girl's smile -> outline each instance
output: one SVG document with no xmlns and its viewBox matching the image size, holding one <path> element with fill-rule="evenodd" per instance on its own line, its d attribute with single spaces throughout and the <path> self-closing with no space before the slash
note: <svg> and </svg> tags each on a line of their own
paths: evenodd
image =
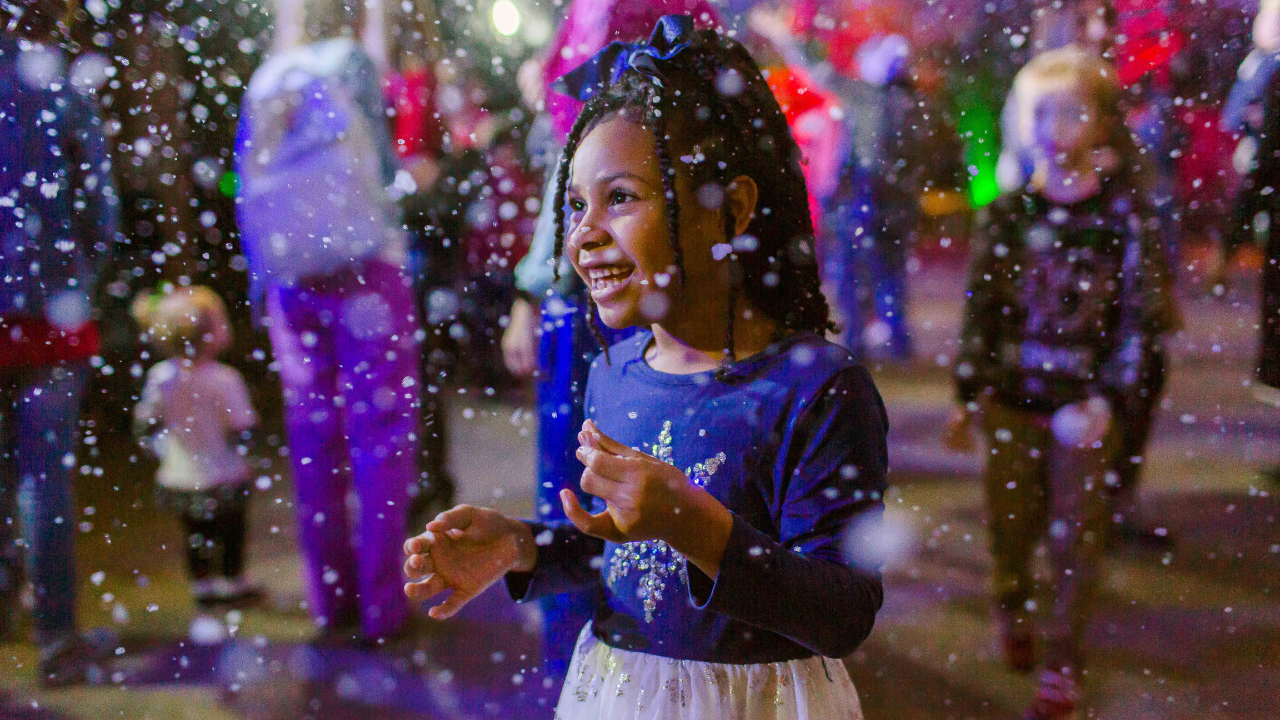
<svg viewBox="0 0 1280 720">
<path fill-rule="evenodd" d="M 586 273 L 585 281 L 592 296 L 598 303 L 612 295 L 617 291 L 624 287 L 635 271 L 635 266 L 624 259 L 621 251 L 615 247 L 607 247 L 594 255 L 584 249 L 579 252 L 579 264 L 582 272 Z M 580 225 L 575 232 L 582 234 L 591 233 L 592 227 L 585 225 Z"/>
<path fill-rule="evenodd" d="M 634 273 L 634 267 L 630 267 L 614 265 L 610 265 L 602 267 L 590 267 L 584 266 L 589 275 L 589 286 L 592 297 L 599 303 L 624 287 Z"/>
</svg>

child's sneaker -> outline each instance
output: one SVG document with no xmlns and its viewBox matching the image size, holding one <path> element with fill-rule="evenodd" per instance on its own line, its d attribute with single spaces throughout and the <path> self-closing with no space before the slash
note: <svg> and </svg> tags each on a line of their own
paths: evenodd
<svg viewBox="0 0 1280 720">
<path fill-rule="evenodd" d="M 1078 719 L 1077 706 L 1079 695 L 1079 686 L 1075 680 L 1060 672 L 1046 671 L 1041 675 L 1039 688 L 1032 703 L 1023 716 L 1023 720 L 1074 720 Z"/>
<path fill-rule="evenodd" d="M 222 602 L 233 604 L 250 604 L 259 602 L 266 597 L 266 591 L 260 586 L 241 575 L 225 579 L 220 589 L 222 596 Z"/>
<path fill-rule="evenodd" d="M 193 599 L 197 605 L 203 607 L 215 604 L 219 602 L 215 578 L 206 578 L 193 581 L 192 586 L 192 593 Z"/>
<path fill-rule="evenodd" d="M 252 604 L 261 601 L 267 595 L 262 588 L 242 576 L 237 576 L 232 578 L 218 577 L 196 581 L 193 585 L 193 596 L 198 606 L 205 608 L 218 605 Z"/>
</svg>

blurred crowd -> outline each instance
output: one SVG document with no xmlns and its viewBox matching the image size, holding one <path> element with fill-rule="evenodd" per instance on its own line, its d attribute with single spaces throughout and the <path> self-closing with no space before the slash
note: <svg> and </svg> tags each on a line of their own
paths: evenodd
<svg viewBox="0 0 1280 720">
<path fill-rule="evenodd" d="M 969 302 L 957 376 L 959 406 L 947 436 L 954 448 L 972 447 L 971 426 L 1008 452 L 989 457 L 985 485 L 994 522 L 995 586 L 1007 659 L 1017 670 L 1037 666 L 1027 571 L 1031 545 L 1044 534 L 1065 583 L 1054 602 L 1036 718 L 1073 706 L 1082 659 L 1080 643 L 1104 535 L 1157 544 L 1175 540 L 1145 521 L 1136 498 L 1142 455 L 1165 376 L 1162 336 L 1180 326 L 1178 298 L 1190 292 L 1232 298 L 1231 263 L 1263 268 L 1258 399 L 1280 406 L 1280 244 L 1268 230 L 1280 161 L 1280 5 L 1176 0 L 883 0 L 682 0 L 531 2 L 284 0 L 275 6 L 241 0 L 0 0 L 0 391 L 1 395 L 0 636 L 8 630 L 21 583 L 32 583 L 42 682 L 73 684 L 114 644 L 100 633 L 76 631 L 71 522 L 81 401 L 92 378 L 100 423 L 137 436 L 158 458 L 156 505 L 183 519 L 194 599 L 203 607 L 258 601 L 264 591 L 244 575 L 245 506 L 264 456 L 288 447 L 310 612 L 324 639 L 378 644 L 410 630 L 400 571 L 406 531 L 453 504 L 445 422 L 446 388 L 470 387 L 490 396 L 516 392 L 533 377 L 539 426 L 535 508 L 541 520 L 557 518 L 561 488 L 577 489 L 574 453 L 587 368 L 605 337 L 583 318 L 584 288 L 554 254 L 556 163 L 581 104 L 557 90 L 557 80 L 610 42 L 645 39 L 660 15 L 691 14 L 700 25 L 735 33 L 761 65 L 802 151 L 824 290 L 837 314 L 838 342 L 862 360 L 908 361 L 915 352 L 909 320 L 912 268 L 944 238 L 970 250 Z M 543 601 L 548 672 L 562 676 L 590 599 L 559 596 Z M 1089 363 L 1088 378 L 1062 376 L 1076 363 Z"/>
</svg>

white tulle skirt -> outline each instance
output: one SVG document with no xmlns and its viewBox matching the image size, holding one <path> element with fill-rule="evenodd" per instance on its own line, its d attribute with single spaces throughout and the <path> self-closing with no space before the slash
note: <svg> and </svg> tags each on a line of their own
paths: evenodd
<svg viewBox="0 0 1280 720">
<path fill-rule="evenodd" d="M 638 652 L 614 649 L 598 641 L 591 633 L 589 624 L 580 634 L 568 675 L 557 706 L 555 720 L 863 720 L 863 716 L 855 687 L 841 661 L 814 657 L 786 662 L 740 665 L 671 659 Z"/>
</svg>

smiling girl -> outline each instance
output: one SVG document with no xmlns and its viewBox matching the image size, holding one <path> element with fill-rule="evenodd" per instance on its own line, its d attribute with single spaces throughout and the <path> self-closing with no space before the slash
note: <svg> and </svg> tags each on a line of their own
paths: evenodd
<svg viewBox="0 0 1280 720">
<path fill-rule="evenodd" d="M 885 409 L 867 372 L 824 338 L 829 311 L 819 289 L 808 204 L 795 143 L 761 74 L 741 44 L 710 31 L 693 31 L 691 19 L 667 16 L 647 44 L 609 46 L 565 82 L 587 104 L 571 132 L 562 161 L 557 243 L 588 287 L 591 302 L 609 328 L 640 326 L 642 332 L 614 346 L 593 365 L 586 393 L 587 421 L 580 432 L 581 487 L 597 499 L 589 510 L 567 489 L 560 496 L 570 523 L 551 525 L 510 519 L 491 510 L 463 505 L 442 514 L 406 544 L 407 595 L 416 601 L 453 591 L 428 613 L 446 619 L 499 578 L 519 602 L 581 586 L 602 588 L 592 623 L 583 630 L 557 707 L 558 718 L 861 718 L 856 691 L 839 658 L 853 651 L 870 631 L 884 594 L 876 570 L 853 561 L 847 539 L 880 517 L 887 464 Z"/>
</svg>

